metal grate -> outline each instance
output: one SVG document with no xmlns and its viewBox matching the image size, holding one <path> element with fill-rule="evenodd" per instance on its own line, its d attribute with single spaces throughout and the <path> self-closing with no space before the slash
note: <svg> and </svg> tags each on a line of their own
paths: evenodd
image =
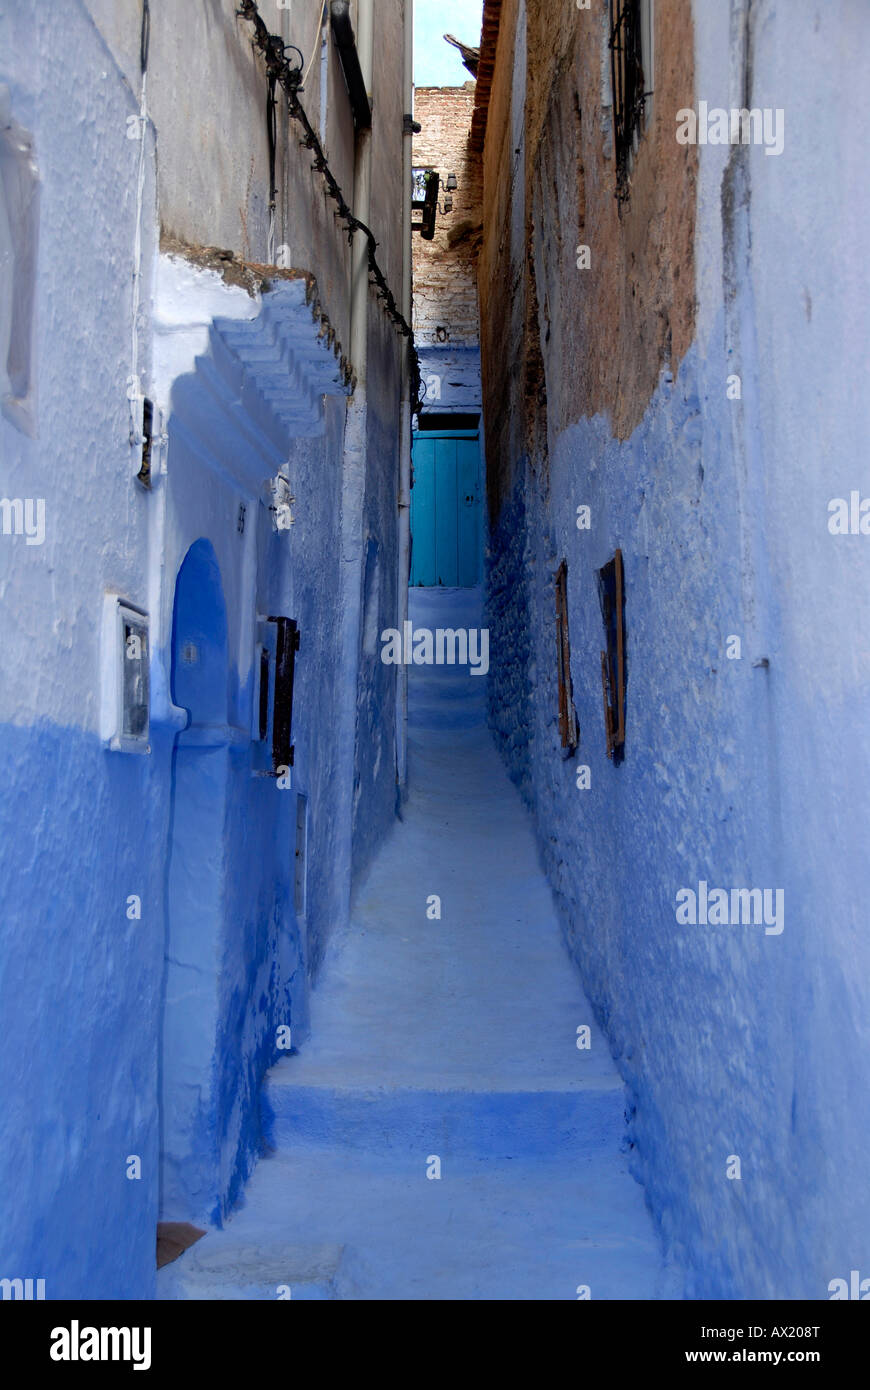
<svg viewBox="0 0 870 1390">
<path fill-rule="evenodd" d="M 645 122 L 645 104 L 647 96 L 643 63 L 642 0 L 610 0 L 610 41 L 617 193 L 617 197 L 622 203 L 627 199 L 632 157 Z"/>
<path fill-rule="evenodd" d="M 268 618 L 270 622 L 275 623 L 277 629 L 272 720 L 273 766 L 273 775 L 278 775 L 281 768 L 294 767 L 295 751 L 292 741 L 292 724 L 296 654 L 300 647 L 300 633 L 296 621 L 282 616 Z"/>
</svg>

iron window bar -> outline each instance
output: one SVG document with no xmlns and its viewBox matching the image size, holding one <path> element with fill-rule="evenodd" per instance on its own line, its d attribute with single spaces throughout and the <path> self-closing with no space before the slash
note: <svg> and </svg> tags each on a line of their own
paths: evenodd
<svg viewBox="0 0 870 1390">
<path fill-rule="evenodd" d="M 606 641 L 606 651 L 601 651 L 601 670 L 607 755 L 616 766 L 623 761 L 626 732 L 626 695 L 627 677 L 624 570 L 622 551 L 617 549 L 612 560 L 599 570 L 597 576 L 600 602 Z"/>
<path fill-rule="evenodd" d="M 579 732 L 576 711 L 574 704 L 570 662 L 570 647 L 567 586 L 567 562 L 563 559 L 555 576 L 557 659 L 559 721 L 560 740 L 564 758 L 572 756 L 579 744 Z"/>
<path fill-rule="evenodd" d="M 273 775 L 279 775 L 280 769 L 294 766 L 295 752 L 292 740 L 292 723 L 296 654 L 300 646 L 300 633 L 296 621 L 282 616 L 269 617 L 268 621 L 276 625 L 277 633 L 274 680 L 273 715 Z"/>
<path fill-rule="evenodd" d="M 616 164 L 616 196 L 621 203 L 628 199 L 632 157 L 645 123 L 646 100 L 654 93 L 645 89 L 643 52 L 641 0 L 610 0 L 610 33 L 611 73 L 614 119 L 614 148 Z"/>
</svg>

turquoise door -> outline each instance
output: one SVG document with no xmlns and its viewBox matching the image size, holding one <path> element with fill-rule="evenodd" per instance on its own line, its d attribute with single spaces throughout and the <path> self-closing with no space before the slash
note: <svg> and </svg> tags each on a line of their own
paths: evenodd
<svg viewBox="0 0 870 1390">
<path fill-rule="evenodd" d="M 414 483 L 411 499 L 412 562 L 411 569 L 411 586 L 472 587 L 480 582 L 482 538 L 482 517 L 479 443 L 477 436 L 445 436 L 434 432 L 416 434 L 413 453 Z"/>
</svg>

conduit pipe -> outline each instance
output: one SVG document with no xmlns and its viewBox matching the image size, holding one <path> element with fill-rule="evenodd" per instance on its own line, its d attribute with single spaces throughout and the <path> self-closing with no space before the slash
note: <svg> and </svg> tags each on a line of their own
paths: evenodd
<svg viewBox="0 0 870 1390">
<path fill-rule="evenodd" d="M 351 339 L 350 358 L 356 370 L 360 405 L 364 404 L 367 380 L 369 280 L 368 239 L 359 229 L 354 234 L 352 252 Z M 354 184 L 354 211 L 359 220 L 368 225 L 370 221 L 371 201 L 372 136 L 370 127 L 357 130 Z M 374 25 L 373 14 L 373 0 L 359 0 L 357 20 L 358 24 L 357 49 L 362 77 L 367 93 L 372 89 Z"/>
<path fill-rule="evenodd" d="M 368 450 L 368 348 L 370 300 L 369 238 L 358 226 L 352 236 L 350 276 L 350 356 L 357 379 L 345 420 L 341 520 L 342 561 L 339 578 L 342 608 L 342 665 L 345 679 L 340 697 L 338 756 L 346 775 L 353 781 L 358 766 L 357 715 L 361 659 L 362 599 L 366 481 Z M 372 129 L 356 130 L 353 204 L 355 217 L 368 226 L 371 207 Z M 349 866 L 342 887 L 342 920 L 349 920 L 354 843 L 353 828 L 354 806 L 352 796 L 344 799 L 336 847 L 338 862 Z M 360 67 L 368 94 L 373 84 L 373 0 L 359 0 L 357 19 L 357 44 Z"/>
<path fill-rule="evenodd" d="M 349 0 L 332 0 L 330 12 L 333 32 L 351 104 L 356 129 L 366 129 L 370 127 L 372 118 L 370 99 L 366 80 L 359 57 L 357 43 L 351 20 Z"/>
</svg>

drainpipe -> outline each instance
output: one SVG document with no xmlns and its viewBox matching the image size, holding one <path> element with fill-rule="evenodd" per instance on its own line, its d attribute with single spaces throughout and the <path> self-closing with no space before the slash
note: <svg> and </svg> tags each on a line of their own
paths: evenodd
<svg viewBox="0 0 870 1390">
<path fill-rule="evenodd" d="M 410 519 L 412 459 L 410 344 L 406 343 L 403 355 L 402 378 L 398 512 L 398 630 L 403 633 L 408 614 L 410 571 Z M 413 187 L 413 29 L 414 11 L 413 0 L 404 0 L 404 107 L 403 130 L 403 254 L 402 315 L 410 325 L 412 316 L 412 209 Z M 396 724 L 397 783 L 401 790 L 407 784 L 408 667 L 402 664 L 398 668 Z"/>
<path fill-rule="evenodd" d="M 356 387 L 347 408 L 344 438 L 341 525 L 342 670 L 344 674 L 341 699 L 338 744 L 339 763 L 351 789 L 355 786 L 357 762 L 357 709 L 361 658 L 362 588 L 362 567 L 367 449 L 367 377 L 370 300 L 368 246 L 366 235 L 356 231 L 352 242 L 350 281 L 350 356 L 356 376 Z M 354 215 L 370 226 L 372 175 L 372 129 L 356 128 L 353 203 Z M 349 921 L 352 882 L 354 797 L 352 792 L 341 805 L 338 862 L 346 866 L 346 877 L 341 884 L 341 916 Z M 374 0 L 358 0 L 356 44 L 362 79 L 370 97 L 373 84 L 374 29 Z"/>
<path fill-rule="evenodd" d="M 356 371 L 360 407 L 364 410 L 366 398 L 369 296 L 368 240 L 362 232 L 355 232 L 352 251 L 351 341 L 351 360 Z M 370 225 L 371 201 L 372 137 L 370 128 L 357 129 L 353 205 L 356 216 L 366 225 Z M 372 88 L 374 25 L 373 0 L 359 0 L 357 46 L 362 79 L 369 94 Z"/>
</svg>

